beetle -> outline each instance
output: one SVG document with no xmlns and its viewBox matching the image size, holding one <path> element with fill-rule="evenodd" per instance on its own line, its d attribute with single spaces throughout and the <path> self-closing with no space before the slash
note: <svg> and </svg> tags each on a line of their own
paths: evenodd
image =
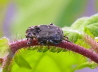
<svg viewBox="0 0 98 72">
<path fill-rule="evenodd" d="M 27 40 L 29 40 L 27 44 L 30 45 L 32 43 L 33 39 L 35 39 L 39 42 L 38 43 L 43 45 L 54 44 L 56 45 L 62 42 L 62 40 L 65 40 L 65 37 L 63 33 L 62 29 L 51 23 L 49 24 L 51 25 L 41 25 L 33 26 L 29 27 L 26 31 L 26 36 Z M 67 38 L 67 37 L 66 36 L 66 38 Z M 67 40 L 66 39 L 66 41 L 67 41 Z"/>
</svg>

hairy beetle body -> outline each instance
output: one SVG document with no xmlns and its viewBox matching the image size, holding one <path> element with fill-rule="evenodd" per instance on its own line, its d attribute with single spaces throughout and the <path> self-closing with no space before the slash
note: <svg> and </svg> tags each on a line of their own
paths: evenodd
<svg viewBox="0 0 98 72">
<path fill-rule="evenodd" d="M 50 25 L 43 25 L 33 26 L 29 27 L 26 31 L 26 36 L 27 40 L 30 39 L 29 43 L 31 43 L 34 38 L 38 40 L 39 44 L 45 44 L 43 45 L 52 44 L 57 44 L 61 43 L 62 40 L 64 40 L 64 36 L 63 32 L 60 28 L 56 26 L 51 23 Z"/>
</svg>

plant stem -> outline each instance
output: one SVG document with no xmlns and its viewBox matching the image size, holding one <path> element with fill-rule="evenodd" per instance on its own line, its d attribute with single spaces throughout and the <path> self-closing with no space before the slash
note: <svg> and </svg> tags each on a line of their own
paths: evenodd
<svg viewBox="0 0 98 72">
<path fill-rule="evenodd" d="M 98 54 L 94 52 L 83 47 L 77 45 L 73 43 L 65 41 L 61 41 L 63 42 L 57 45 L 49 45 L 51 46 L 60 47 L 65 49 L 70 50 L 74 52 L 78 53 L 92 60 L 97 63 L 98 63 Z M 13 53 L 15 53 L 17 50 L 25 47 L 25 48 L 28 47 L 29 47 L 27 44 L 27 40 L 20 40 L 12 43 L 10 43 L 10 47 Z M 32 46 L 39 45 L 37 41 L 38 40 L 33 40 L 32 44 L 30 46 Z"/>
<path fill-rule="evenodd" d="M 10 72 L 11 71 L 10 66 L 13 56 L 13 53 L 11 51 L 5 58 L 3 64 L 2 63 L 3 68 L 3 72 Z"/>
</svg>

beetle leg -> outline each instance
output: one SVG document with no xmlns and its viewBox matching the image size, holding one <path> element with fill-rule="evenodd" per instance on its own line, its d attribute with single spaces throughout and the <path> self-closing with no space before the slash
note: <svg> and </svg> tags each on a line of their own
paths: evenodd
<svg viewBox="0 0 98 72">
<path fill-rule="evenodd" d="M 50 43 L 57 45 L 58 43 L 52 40 L 50 40 Z"/>
<path fill-rule="evenodd" d="M 47 46 L 49 44 L 49 40 L 47 40 L 46 43 Z"/>
<path fill-rule="evenodd" d="M 47 39 L 46 44 L 48 47 L 49 50 L 49 44 L 50 40 L 48 40 Z"/>
<path fill-rule="evenodd" d="M 50 42 L 50 43 L 54 43 L 51 39 Z"/>
<path fill-rule="evenodd" d="M 70 42 L 68 39 L 68 37 L 64 36 L 64 40 L 68 42 Z"/>
<path fill-rule="evenodd" d="M 43 41 L 42 43 L 41 41 L 40 44 L 44 45 Z"/>
<path fill-rule="evenodd" d="M 64 36 L 64 39 L 67 40 L 68 40 L 68 37 Z"/>
<path fill-rule="evenodd" d="M 28 40 L 27 45 L 31 45 L 32 41 L 33 43 L 33 38 L 27 38 L 27 42 Z"/>
<path fill-rule="evenodd" d="M 46 44 L 42 41 L 41 41 L 38 43 L 44 45 Z"/>
</svg>

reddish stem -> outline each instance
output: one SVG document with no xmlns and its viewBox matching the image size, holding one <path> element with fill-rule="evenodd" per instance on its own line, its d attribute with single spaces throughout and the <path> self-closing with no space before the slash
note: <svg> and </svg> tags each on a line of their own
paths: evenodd
<svg viewBox="0 0 98 72">
<path fill-rule="evenodd" d="M 84 56 L 85 56 L 90 59 L 97 63 L 98 63 L 98 54 L 87 49 L 80 46 L 74 44 L 70 42 L 65 41 L 61 41 L 63 42 L 57 45 L 49 45 L 52 46 L 61 47 L 62 48 L 73 51 L 74 52 L 76 52 Z M 25 47 L 29 47 L 27 44 L 27 40 L 20 40 L 22 41 L 18 41 L 11 43 L 10 42 L 10 47 L 13 53 L 15 53 L 17 50 Z M 33 40 L 33 44 L 32 42 L 31 46 L 39 45 L 37 41 L 38 40 Z"/>
</svg>

